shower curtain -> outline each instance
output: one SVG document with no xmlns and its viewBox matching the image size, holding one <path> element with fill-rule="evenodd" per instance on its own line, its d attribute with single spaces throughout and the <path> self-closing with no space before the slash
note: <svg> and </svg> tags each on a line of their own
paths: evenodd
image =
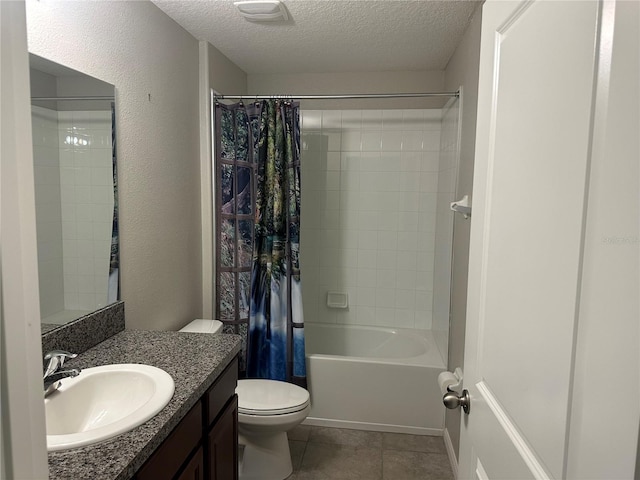
<svg viewBox="0 0 640 480">
<path fill-rule="evenodd" d="M 120 298 L 119 291 L 119 219 L 118 196 L 116 142 L 115 105 L 111 102 L 111 129 L 112 151 L 112 166 L 113 188 L 114 202 L 112 222 L 112 230 L 110 254 L 110 262 L 107 299 L 107 304 L 111 304 Z"/>
<path fill-rule="evenodd" d="M 262 101 L 257 161 L 256 184 L 256 214 L 251 281 L 250 314 L 247 353 L 247 376 L 288 381 L 306 387 L 306 373 L 304 343 L 304 328 L 300 279 L 299 254 L 300 210 L 300 143 L 299 104 L 281 100 Z"/>
<path fill-rule="evenodd" d="M 216 315 L 225 324 L 224 332 L 241 334 L 245 339 L 240 359 L 241 375 L 251 378 L 264 378 L 288 381 L 302 386 L 306 385 L 304 337 L 299 261 L 300 193 L 300 143 L 299 104 L 281 100 L 269 100 L 245 105 L 241 102 L 233 105 L 216 104 L 216 201 L 218 208 L 216 215 Z"/>
</svg>

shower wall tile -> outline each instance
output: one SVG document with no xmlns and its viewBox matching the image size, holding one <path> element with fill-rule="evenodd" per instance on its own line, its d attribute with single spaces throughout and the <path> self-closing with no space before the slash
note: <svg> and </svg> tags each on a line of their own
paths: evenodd
<svg viewBox="0 0 640 480">
<path fill-rule="evenodd" d="M 32 105 L 32 131 L 34 146 L 33 150 L 36 212 L 36 228 L 37 234 L 40 304 L 41 316 L 47 317 L 64 309 L 64 286 L 62 281 L 64 269 L 62 220 L 60 159 L 58 141 L 58 112 Z"/>
<path fill-rule="evenodd" d="M 403 110 L 402 112 L 403 124 L 410 126 L 417 125 L 425 125 L 424 122 L 426 115 L 426 110 L 415 109 L 417 110 Z M 438 122 L 440 121 L 440 111 L 436 109 Z"/>
<path fill-rule="evenodd" d="M 441 110 L 373 110 L 323 111 L 303 111 L 301 264 L 305 318 L 308 322 L 342 323 L 405 328 L 431 328 L 432 322 L 434 250 L 437 214 Z M 349 294 L 349 308 L 344 310 L 327 308 L 326 297 L 328 291 L 339 291 Z"/>
</svg>

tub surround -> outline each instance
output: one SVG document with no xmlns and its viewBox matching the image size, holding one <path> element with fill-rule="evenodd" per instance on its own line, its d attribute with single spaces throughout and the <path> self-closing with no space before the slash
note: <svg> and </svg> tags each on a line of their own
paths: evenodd
<svg viewBox="0 0 640 480">
<path fill-rule="evenodd" d="M 142 363 L 162 368 L 173 377 L 175 384 L 175 393 L 168 405 L 152 419 L 131 431 L 99 444 L 65 451 L 49 453 L 49 474 L 51 480 L 60 479 L 95 478 L 120 480 L 131 479 L 216 380 L 239 351 L 241 340 L 237 335 L 210 335 L 175 332 L 159 332 L 126 330 L 119 333 L 83 353 L 66 364 L 70 367 L 87 368 L 93 366 L 117 363 Z"/>
<path fill-rule="evenodd" d="M 42 348 L 43 354 L 53 350 L 60 349 L 80 354 L 102 342 L 125 329 L 124 301 L 119 301 L 110 305 L 86 315 L 64 325 L 51 329 L 45 323 L 42 328 Z M 114 364 L 123 362 L 110 362 Z"/>
</svg>

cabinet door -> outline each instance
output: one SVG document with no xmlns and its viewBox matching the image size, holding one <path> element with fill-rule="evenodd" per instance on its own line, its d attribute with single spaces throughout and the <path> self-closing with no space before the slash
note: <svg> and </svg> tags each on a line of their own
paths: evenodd
<svg viewBox="0 0 640 480">
<path fill-rule="evenodd" d="M 204 480 L 204 463 L 203 448 L 201 447 L 196 452 L 193 457 L 182 472 L 175 480 Z"/>
<path fill-rule="evenodd" d="M 208 435 L 208 441 L 210 468 L 210 480 L 234 480 L 238 479 L 238 448 L 237 395 L 234 395 L 227 405 Z"/>
<path fill-rule="evenodd" d="M 157 480 L 170 478 L 174 478 L 182 465 L 186 462 L 190 455 L 197 447 L 202 438 L 202 402 L 199 401 L 186 416 L 180 422 L 169 436 L 160 446 L 140 470 L 136 476 L 136 480 Z"/>
</svg>

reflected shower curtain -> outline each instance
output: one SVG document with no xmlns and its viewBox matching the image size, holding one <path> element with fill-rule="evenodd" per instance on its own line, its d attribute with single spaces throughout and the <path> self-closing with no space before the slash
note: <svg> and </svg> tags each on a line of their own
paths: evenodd
<svg viewBox="0 0 640 480">
<path fill-rule="evenodd" d="M 247 354 L 247 377 L 283 380 L 306 387 L 306 375 L 303 319 L 299 259 L 300 205 L 300 143 L 299 104 L 280 100 L 268 100 L 261 103 L 259 141 L 257 154 L 255 224 Z"/>
</svg>

